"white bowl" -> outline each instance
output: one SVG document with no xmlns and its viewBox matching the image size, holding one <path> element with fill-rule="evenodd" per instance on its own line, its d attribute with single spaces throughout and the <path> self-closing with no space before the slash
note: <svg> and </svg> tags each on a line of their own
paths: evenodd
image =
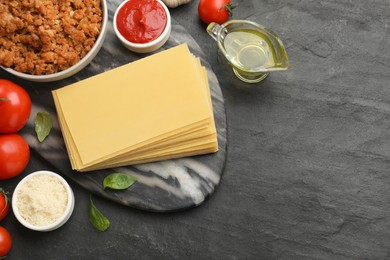
<svg viewBox="0 0 390 260">
<path fill-rule="evenodd" d="M 157 0 L 158 3 L 161 4 L 165 11 L 167 16 L 167 23 L 165 28 L 161 35 L 153 41 L 145 43 L 134 43 L 128 40 L 121 34 L 117 28 L 116 22 L 118 13 L 121 8 L 128 2 L 133 0 L 128 0 L 121 3 L 116 10 L 113 20 L 113 24 L 114 30 L 121 43 L 128 49 L 134 52 L 139 53 L 146 53 L 154 51 L 158 49 L 165 44 L 169 37 L 171 32 L 171 18 L 169 10 L 166 6 L 161 0 Z"/>
<path fill-rule="evenodd" d="M 73 192 L 71 188 L 64 178 L 57 174 L 53 172 L 49 171 L 38 171 L 28 175 L 19 182 L 15 189 L 13 193 L 12 200 L 12 209 L 15 216 L 18 221 L 24 226 L 32 230 L 45 232 L 54 230 L 60 227 L 66 223 L 72 214 L 74 207 L 75 200 Z M 35 225 L 27 221 L 22 215 L 18 208 L 20 192 L 22 188 L 26 183 L 28 181 L 41 175 L 49 177 L 51 176 L 57 179 L 64 187 L 66 191 L 65 195 L 67 199 L 67 203 L 65 208 L 62 214 L 56 218 L 54 222 L 46 225 Z M 50 200 L 52 194 L 43 194 L 48 196 L 43 200 L 38 198 L 34 198 L 30 197 L 31 201 L 28 204 L 33 205 L 39 202 L 39 206 L 43 203 L 53 204 Z"/>
<path fill-rule="evenodd" d="M 48 82 L 57 81 L 71 76 L 75 74 L 89 64 L 98 53 L 102 46 L 106 35 L 107 30 L 108 18 L 108 9 L 106 0 L 101 0 L 102 8 L 102 13 L 103 17 L 101 31 L 92 48 L 79 62 L 68 68 L 62 71 L 56 73 L 45 75 L 34 75 L 20 72 L 16 71 L 11 68 L 7 68 L 3 67 L 2 68 L 11 74 L 12 74 L 23 79 L 38 82 Z"/>
</svg>

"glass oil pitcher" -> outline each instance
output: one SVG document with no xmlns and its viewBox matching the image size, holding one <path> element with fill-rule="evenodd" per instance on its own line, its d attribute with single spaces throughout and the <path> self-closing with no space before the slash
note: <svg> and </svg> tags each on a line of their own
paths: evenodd
<svg viewBox="0 0 390 260">
<path fill-rule="evenodd" d="M 241 80 L 248 83 L 256 83 L 261 81 L 267 77 L 270 72 L 287 70 L 289 66 L 288 58 L 283 44 L 277 35 L 268 29 L 254 22 L 242 20 L 231 20 L 221 25 L 214 23 L 208 24 L 207 31 L 209 34 L 217 43 L 220 50 L 231 66 L 236 76 Z"/>
</svg>

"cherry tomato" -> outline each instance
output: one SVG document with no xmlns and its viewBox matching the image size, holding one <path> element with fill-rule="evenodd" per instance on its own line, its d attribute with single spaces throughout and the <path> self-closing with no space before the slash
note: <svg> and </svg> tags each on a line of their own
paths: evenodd
<svg viewBox="0 0 390 260">
<path fill-rule="evenodd" d="M 220 24 L 221 24 L 227 21 L 228 19 L 232 14 L 232 10 L 235 6 L 232 5 L 230 0 L 201 0 L 199 1 L 198 10 L 198 14 L 200 18 L 204 23 L 209 24 L 213 22 Z"/>
<path fill-rule="evenodd" d="M 0 257 L 3 257 L 7 255 L 11 249 L 12 245 L 12 240 L 10 234 L 4 227 L 0 226 Z"/>
<path fill-rule="evenodd" d="M 29 118 L 31 110 L 31 100 L 27 92 L 20 86 L 8 80 L 0 79 L 0 133 L 15 133 L 19 131 L 27 122 Z"/>
<path fill-rule="evenodd" d="M 0 221 L 4 219 L 6 216 L 9 210 L 9 207 L 7 194 L 1 187 L 0 189 Z"/>
<path fill-rule="evenodd" d="M 23 137 L 18 134 L 0 134 L 0 180 L 4 180 L 18 176 L 25 168 L 29 160 L 30 154 L 29 146 L 26 142 Z"/>
</svg>

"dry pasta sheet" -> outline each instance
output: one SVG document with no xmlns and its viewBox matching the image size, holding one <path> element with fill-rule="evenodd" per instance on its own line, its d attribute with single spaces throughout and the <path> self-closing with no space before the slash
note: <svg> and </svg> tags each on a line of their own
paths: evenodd
<svg viewBox="0 0 390 260">
<path fill-rule="evenodd" d="M 214 119 L 206 68 L 201 65 L 200 60 L 192 55 L 185 43 L 180 45 L 86 79 L 53 91 L 52 93 L 62 133 L 73 169 L 79 171 L 89 171 L 107 168 L 216 152 L 218 150 L 217 135 Z"/>
</svg>

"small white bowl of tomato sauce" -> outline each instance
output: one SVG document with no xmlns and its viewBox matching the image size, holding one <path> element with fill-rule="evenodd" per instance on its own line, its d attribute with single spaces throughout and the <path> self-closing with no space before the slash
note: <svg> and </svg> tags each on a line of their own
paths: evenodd
<svg viewBox="0 0 390 260">
<path fill-rule="evenodd" d="M 113 22 L 114 30 L 121 43 L 128 49 L 134 52 L 141 53 L 148 53 L 156 50 L 163 46 L 170 36 L 171 28 L 171 18 L 169 10 L 161 0 L 127 0 L 118 6 L 118 7 L 114 15 Z"/>
</svg>

